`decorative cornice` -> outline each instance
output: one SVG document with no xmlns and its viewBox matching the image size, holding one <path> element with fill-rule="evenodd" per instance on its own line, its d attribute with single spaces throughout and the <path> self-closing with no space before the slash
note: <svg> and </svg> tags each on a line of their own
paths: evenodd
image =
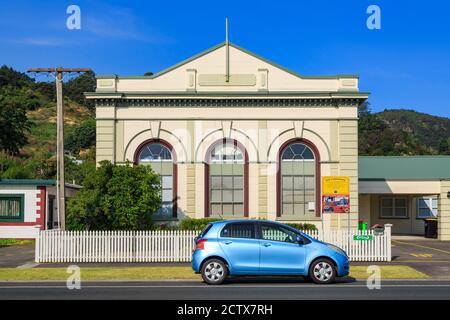
<svg viewBox="0 0 450 320">
<path fill-rule="evenodd" d="M 109 98 L 105 96 L 95 99 L 96 107 L 182 107 L 214 108 L 233 107 L 242 107 L 246 108 L 251 107 L 326 107 L 356 107 L 366 99 L 360 98 L 275 98 L 265 99 L 251 98 L 209 99 L 201 98 L 190 99 L 178 98 L 141 98 L 125 99 Z"/>
</svg>

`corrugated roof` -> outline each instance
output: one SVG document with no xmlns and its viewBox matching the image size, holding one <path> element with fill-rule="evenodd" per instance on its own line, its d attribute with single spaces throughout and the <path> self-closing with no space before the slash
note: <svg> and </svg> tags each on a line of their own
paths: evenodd
<svg viewBox="0 0 450 320">
<path fill-rule="evenodd" d="M 0 185 L 55 185 L 55 180 L 53 179 L 0 179 Z"/>
<path fill-rule="evenodd" d="M 26 185 L 47 186 L 51 186 L 56 185 L 56 180 L 52 179 L 0 179 L 0 185 Z M 81 186 L 73 184 L 67 183 L 66 182 L 65 186 L 71 188 L 79 189 Z"/>
<path fill-rule="evenodd" d="M 359 180 L 429 180 L 450 179 L 450 156 L 359 156 Z"/>
</svg>

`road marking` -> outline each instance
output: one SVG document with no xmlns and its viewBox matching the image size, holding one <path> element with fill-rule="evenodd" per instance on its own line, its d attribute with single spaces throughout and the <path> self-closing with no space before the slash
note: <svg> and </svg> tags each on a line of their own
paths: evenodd
<svg viewBox="0 0 450 320">
<path fill-rule="evenodd" d="M 411 243 L 398 241 L 396 240 L 392 240 L 392 242 L 403 244 L 419 247 L 433 250 L 441 252 L 448 254 L 450 254 L 450 251 L 447 251 L 435 248 L 422 245 Z"/>
<path fill-rule="evenodd" d="M 202 285 L 198 286 L 192 285 L 183 285 L 169 286 L 157 285 L 151 286 L 147 285 L 131 286 L 127 285 L 109 286 L 83 286 L 82 284 L 81 289 L 99 289 L 103 288 L 107 289 L 111 289 L 115 288 L 120 289 L 147 288 L 203 288 L 218 289 L 220 290 L 230 288 L 319 288 L 323 289 L 344 288 L 367 288 L 367 285 L 325 285 L 327 286 L 319 285 L 273 285 L 269 286 L 259 285 L 242 285 L 214 286 Z M 422 287 L 426 288 L 429 287 L 450 287 L 450 284 L 400 284 L 396 285 L 390 284 L 382 284 L 382 287 L 388 288 L 405 287 L 419 288 Z M 0 286 L 0 289 L 66 289 L 68 290 L 66 286 Z"/>
<path fill-rule="evenodd" d="M 390 263 L 398 264 L 405 263 L 417 263 L 421 262 L 421 263 L 425 262 L 430 263 L 450 263 L 450 260 L 429 260 L 423 259 L 425 260 L 407 260 L 391 261 Z M 386 265 L 388 264 L 384 264 L 382 265 Z"/>
<path fill-rule="evenodd" d="M 419 254 L 409 254 L 412 256 L 419 257 L 430 258 L 434 255 L 433 254 L 427 253 L 421 253 L 423 254 L 417 253 Z"/>
</svg>

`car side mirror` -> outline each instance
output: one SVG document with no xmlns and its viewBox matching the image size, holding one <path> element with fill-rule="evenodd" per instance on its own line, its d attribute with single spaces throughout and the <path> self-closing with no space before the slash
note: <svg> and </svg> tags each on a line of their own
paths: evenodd
<svg viewBox="0 0 450 320">
<path fill-rule="evenodd" d="M 196 243 L 199 237 L 198 236 L 194 238 L 194 243 Z"/>
<path fill-rule="evenodd" d="M 303 244 L 304 242 L 303 243 L 303 238 L 301 236 L 297 236 L 296 239 L 296 240 L 299 244 Z"/>
</svg>

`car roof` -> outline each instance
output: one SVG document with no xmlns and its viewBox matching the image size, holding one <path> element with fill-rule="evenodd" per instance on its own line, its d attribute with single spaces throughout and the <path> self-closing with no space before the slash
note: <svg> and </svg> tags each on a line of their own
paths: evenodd
<svg viewBox="0 0 450 320">
<path fill-rule="evenodd" d="M 211 222 L 211 224 L 217 224 L 236 223 L 268 223 L 277 224 L 281 225 L 282 223 L 276 221 L 270 220 L 258 220 L 240 219 L 237 219 L 233 220 L 222 220 Z"/>
</svg>

